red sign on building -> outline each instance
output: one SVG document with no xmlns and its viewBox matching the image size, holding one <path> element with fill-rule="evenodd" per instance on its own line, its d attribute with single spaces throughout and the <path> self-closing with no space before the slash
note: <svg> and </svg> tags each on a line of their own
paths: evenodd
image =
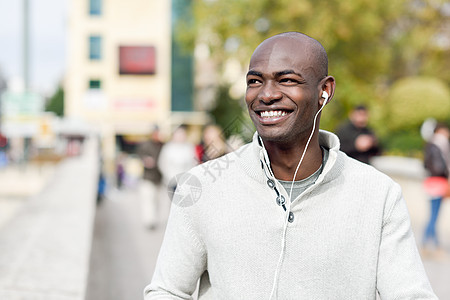
<svg viewBox="0 0 450 300">
<path fill-rule="evenodd" d="M 155 47 L 151 46 L 119 46 L 119 73 L 122 75 L 148 75 L 155 74 L 156 70 Z"/>
</svg>

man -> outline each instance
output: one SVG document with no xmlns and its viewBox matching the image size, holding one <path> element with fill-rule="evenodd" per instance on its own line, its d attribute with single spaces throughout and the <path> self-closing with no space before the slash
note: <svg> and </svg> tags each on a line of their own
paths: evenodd
<svg viewBox="0 0 450 300">
<path fill-rule="evenodd" d="M 161 172 L 157 163 L 163 143 L 160 141 L 159 132 L 159 128 L 155 127 L 152 131 L 149 139 L 138 146 L 137 153 L 142 162 L 143 170 L 143 177 L 139 184 L 139 196 L 141 204 L 141 208 L 142 220 L 145 227 L 152 230 L 158 226 L 158 196 L 159 188 L 162 178 Z"/>
<path fill-rule="evenodd" d="M 375 299 L 378 291 L 383 299 L 436 299 L 425 274 L 410 227 L 407 210 L 399 186 L 373 168 L 349 158 L 339 150 L 339 141 L 335 135 L 318 129 L 321 108 L 334 96 L 335 79 L 327 74 L 327 57 L 321 43 L 301 33 L 289 32 L 271 37 L 258 46 L 251 58 L 247 79 L 246 101 L 250 116 L 257 129 L 253 142 L 221 158 L 207 162 L 191 170 L 183 180 L 192 187 L 197 181 L 197 194 L 180 193 L 175 197 L 153 279 L 144 292 L 146 299 L 190 299 L 200 277 L 199 299 Z M 218 171 L 209 167 L 220 163 L 222 168 Z"/>
<path fill-rule="evenodd" d="M 349 121 L 340 127 L 336 132 L 341 144 L 340 150 L 344 152 L 349 156 L 365 163 L 369 164 L 371 156 L 372 157 L 379 154 L 380 150 L 377 139 L 373 131 L 368 127 L 369 113 L 367 109 L 364 105 L 358 105 L 349 113 Z"/>
</svg>

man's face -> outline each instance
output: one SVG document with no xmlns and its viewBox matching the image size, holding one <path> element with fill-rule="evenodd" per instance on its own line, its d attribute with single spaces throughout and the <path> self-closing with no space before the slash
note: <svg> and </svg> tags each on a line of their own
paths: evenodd
<svg viewBox="0 0 450 300">
<path fill-rule="evenodd" d="M 358 128 L 363 128 L 367 126 L 369 117 L 367 110 L 361 109 L 357 109 L 353 111 L 350 117 L 351 120 L 354 125 Z"/>
<path fill-rule="evenodd" d="M 318 76 L 314 71 L 314 56 L 305 43 L 295 39 L 279 37 L 265 42 L 257 48 L 251 59 L 247 76 L 247 89 L 245 98 L 250 116 L 259 134 L 263 140 L 289 144 L 308 137 L 312 129 L 314 116 L 318 109 L 321 90 L 319 83 Z"/>
</svg>

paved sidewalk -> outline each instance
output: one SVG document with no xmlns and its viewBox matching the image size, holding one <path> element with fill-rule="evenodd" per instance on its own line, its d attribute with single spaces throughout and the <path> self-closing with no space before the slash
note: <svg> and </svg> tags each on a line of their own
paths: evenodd
<svg viewBox="0 0 450 300">
<path fill-rule="evenodd" d="M 163 238 L 170 202 L 167 195 L 162 195 L 160 203 L 160 226 L 153 230 L 146 229 L 141 219 L 141 204 L 136 190 L 131 188 L 120 190 L 113 190 L 97 209 L 90 262 L 90 268 L 86 296 L 85 300 L 106 300 L 143 299 L 143 288 L 150 283 L 160 246 Z"/>
<path fill-rule="evenodd" d="M 22 205 L 30 200 L 31 197 L 42 191 L 46 184 L 50 184 L 50 178 L 54 175 L 56 164 L 52 163 L 39 165 L 35 163 L 30 163 L 25 165 L 11 164 L 5 167 L 0 168 L 0 228 L 11 219 Z"/>
<path fill-rule="evenodd" d="M 85 152 L 82 156 L 70 158 L 61 162 L 55 170 L 53 175 L 46 177 L 39 173 L 33 173 L 37 194 L 31 195 L 26 195 L 27 187 L 23 186 L 23 194 L 19 193 L 20 184 L 25 182 L 26 176 L 17 178 L 16 186 L 11 183 L 3 189 L 4 195 L 24 197 L 23 204 L 9 215 L 0 230 L 0 299 L 15 300 L 84 300 L 90 251 L 92 238 L 94 212 L 98 173 L 98 163 L 97 152 L 95 143 L 89 142 L 85 148 Z"/>
</svg>

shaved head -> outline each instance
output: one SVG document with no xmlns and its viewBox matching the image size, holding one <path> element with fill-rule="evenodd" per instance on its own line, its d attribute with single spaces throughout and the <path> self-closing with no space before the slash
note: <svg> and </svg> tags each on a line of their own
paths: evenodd
<svg viewBox="0 0 450 300">
<path fill-rule="evenodd" d="M 271 37 L 262 42 L 255 50 L 254 54 L 262 47 L 275 43 L 281 40 L 292 40 L 290 41 L 298 45 L 298 51 L 303 51 L 306 56 L 308 56 L 311 63 L 312 72 L 314 73 L 318 81 L 322 79 L 328 75 L 328 59 L 326 51 L 320 42 L 302 33 L 298 32 L 284 32 Z"/>
</svg>

